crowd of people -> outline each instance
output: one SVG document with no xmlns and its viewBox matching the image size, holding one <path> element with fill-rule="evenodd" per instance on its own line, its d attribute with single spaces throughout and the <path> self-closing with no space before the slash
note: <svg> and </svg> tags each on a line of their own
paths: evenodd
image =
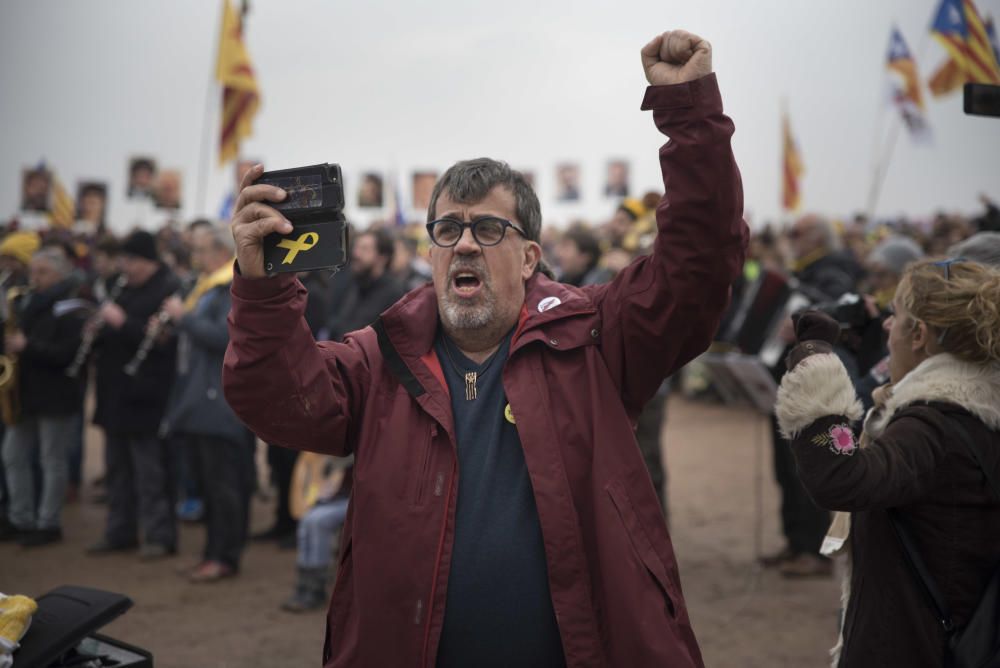
<svg viewBox="0 0 1000 668">
<path fill-rule="evenodd" d="M 0 395 L 18 407 L 4 428 L 1 486 L 0 539 L 32 548 L 62 541 L 62 505 L 81 499 L 85 423 L 92 420 L 104 433 L 104 459 L 93 497 L 108 506 L 106 532 L 86 550 L 92 555 L 136 550 L 139 559 L 154 560 L 177 553 L 178 521 L 203 522 L 207 530 L 202 562 L 187 575 L 195 582 L 213 581 L 236 574 L 247 541 L 272 541 L 289 550 L 298 547 L 299 584 L 284 607 L 292 611 L 325 606 L 329 568 L 350 490 L 350 465 L 334 489 L 326 489 L 305 512 L 294 513 L 293 475 L 299 452 L 268 444 L 266 458 L 276 500 L 273 524 L 265 531 L 247 536 L 249 501 L 258 481 L 254 456 L 256 438 L 235 418 L 222 397 L 221 370 L 228 339 L 227 325 L 234 254 L 232 235 L 225 222 L 199 219 L 185 225 L 171 224 L 153 234 L 138 228 L 121 239 L 109 234 L 86 235 L 59 228 L 25 232 L 12 223 L 0 239 L 0 272 L 5 294 L 3 354 L 17 366 L 13 383 L 0 388 Z M 318 271 L 298 274 L 310 293 L 305 316 L 316 340 L 342 340 L 345 334 L 363 328 L 407 292 L 431 280 L 424 223 L 415 222 L 404 227 L 378 223 L 351 234 L 350 263 L 340 272 Z M 643 201 L 626 198 L 608 223 L 598 228 L 580 224 L 544 238 L 549 271 L 574 286 L 605 282 L 649 246 L 654 232 L 653 209 L 660 196 L 650 192 Z M 659 441 L 667 384 L 639 421 L 639 441 L 665 505 Z M 88 389 L 95 398 L 93 414 L 84 414 Z"/>
<path fill-rule="evenodd" d="M 185 575 L 193 582 L 210 582 L 237 574 L 247 541 L 273 541 L 297 552 L 298 582 L 283 609 L 301 612 L 326 606 L 338 531 L 345 520 L 351 491 L 351 462 L 323 465 L 340 473 L 297 509 L 292 475 L 302 454 L 276 445 L 267 445 L 267 460 L 276 498 L 273 523 L 266 531 L 248 537 L 250 499 L 258 483 L 254 454 L 257 440 L 225 403 L 221 382 L 235 250 L 231 232 L 224 222 L 197 220 L 185 225 L 169 225 L 155 234 L 137 229 L 124 238 L 79 236 L 57 228 L 36 233 L 9 228 L 0 241 L 0 276 L 4 289 L 4 360 L 14 379 L 0 388 L 6 424 L 2 450 L 0 539 L 33 548 L 61 541 L 63 504 L 80 499 L 84 422 L 90 420 L 103 429 L 105 459 L 97 497 L 108 505 L 106 531 L 87 550 L 92 555 L 135 550 L 141 560 L 155 560 L 177 553 L 177 521 L 202 522 L 205 528 L 203 560 Z M 982 215 L 967 218 L 941 214 L 928 221 L 892 220 L 875 223 L 860 215 L 843 222 L 805 214 L 783 229 L 767 225 L 752 235 L 749 255 L 720 332 L 765 275 L 781 276 L 791 289 L 840 320 L 841 332 L 832 343 L 866 409 L 877 403 L 871 391 L 891 379 L 883 326 L 908 267 L 926 258 L 953 257 L 1000 266 L 1000 210 L 985 197 Z M 349 266 L 335 274 L 323 270 L 298 275 L 309 294 L 305 317 L 316 340 L 340 341 L 347 333 L 366 327 L 407 292 L 431 280 L 427 235 L 422 221 L 402 227 L 378 223 L 352 234 Z M 608 221 L 596 226 L 581 221 L 542 230 L 543 270 L 568 285 L 581 286 L 606 283 L 639 256 L 650 252 L 656 231 L 655 211 L 661 193 L 651 192 L 640 198 L 625 198 Z M 762 563 L 791 578 L 831 576 L 830 512 L 799 472 L 787 441 L 796 431 L 781 425 L 780 413 L 773 418 L 774 475 L 781 489 L 781 521 L 787 544 L 779 553 L 762 557 Z M 660 440 L 671 381 L 666 381 L 635 422 L 637 440 L 666 514 L 666 470 Z M 789 351 L 797 344 L 793 325 L 777 318 L 773 333 Z M 772 370 L 777 382 L 785 375 L 785 354 Z M 92 416 L 83 411 L 88 389 L 96 399 Z"/>
</svg>

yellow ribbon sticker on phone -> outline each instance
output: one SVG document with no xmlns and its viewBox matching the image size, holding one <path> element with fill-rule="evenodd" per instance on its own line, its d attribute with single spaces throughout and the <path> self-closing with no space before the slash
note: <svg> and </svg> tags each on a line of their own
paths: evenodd
<svg viewBox="0 0 1000 668">
<path fill-rule="evenodd" d="M 282 261 L 282 264 L 291 264 L 299 252 L 304 252 L 314 247 L 319 242 L 319 235 L 315 232 L 310 232 L 300 235 L 297 240 L 285 239 L 276 245 L 279 248 L 285 248 L 289 251 Z"/>
</svg>

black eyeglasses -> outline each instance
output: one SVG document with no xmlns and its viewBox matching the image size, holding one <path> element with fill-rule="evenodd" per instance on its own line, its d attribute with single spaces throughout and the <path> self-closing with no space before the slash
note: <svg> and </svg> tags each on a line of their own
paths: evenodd
<svg viewBox="0 0 1000 668">
<path fill-rule="evenodd" d="M 508 220 L 495 217 L 483 217 L 470 222 L 466 222 L 451 218 L 443 218 L 427 223 L 426 228 L 433 243 L 438 246 L 447 248 L 454 247 L 459 242 L 466 228 L 471 228 L 473 237 L 479 245 L 485 247 L 497 245 L 503 240 L 507 229 L 511 228 L 526 237 L 523 231 Z"/>
</svg>

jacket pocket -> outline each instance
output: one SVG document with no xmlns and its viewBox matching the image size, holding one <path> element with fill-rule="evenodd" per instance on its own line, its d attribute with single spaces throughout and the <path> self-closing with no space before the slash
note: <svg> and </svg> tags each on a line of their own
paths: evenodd
<svg viewBox="0 0 1000 668">
<path fill-rule="evenodd" d="M 620 480 L 615 480 L 607 485 L 606 489 L 621 521 L 634 552 L 660 590 L 666 604 L 666 610 L 672 619 L 676 619 L 676 606 L 671 593 L 672 587 L 665 567 L 661 559 L 654 549 L 646 529 L 636 513 L 626 489 Z"/>
</svg>

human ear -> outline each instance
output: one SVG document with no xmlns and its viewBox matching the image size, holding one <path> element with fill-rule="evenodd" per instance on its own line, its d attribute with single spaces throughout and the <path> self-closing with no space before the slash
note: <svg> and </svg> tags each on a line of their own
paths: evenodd
<svg viewBox="0 0 1000 668">
<path fill-rule="evenodd" d="M 535 272 L 535 270 L 541 258 L 542 253 L 540 245 L 533 241 L 526 241 L 524 244 L 524 260 L 522 268 L 522 278 L 527 281 Z"/>
<path fill-rule="evenodd" d="M 914 353 L 919 353 L 930 354 L 929 347 L 931 339 L 929 328 L 925 322 L 921 321 L 916 321 L 912 331 L 911 344 L 911 348 Z"/>
</svg>

